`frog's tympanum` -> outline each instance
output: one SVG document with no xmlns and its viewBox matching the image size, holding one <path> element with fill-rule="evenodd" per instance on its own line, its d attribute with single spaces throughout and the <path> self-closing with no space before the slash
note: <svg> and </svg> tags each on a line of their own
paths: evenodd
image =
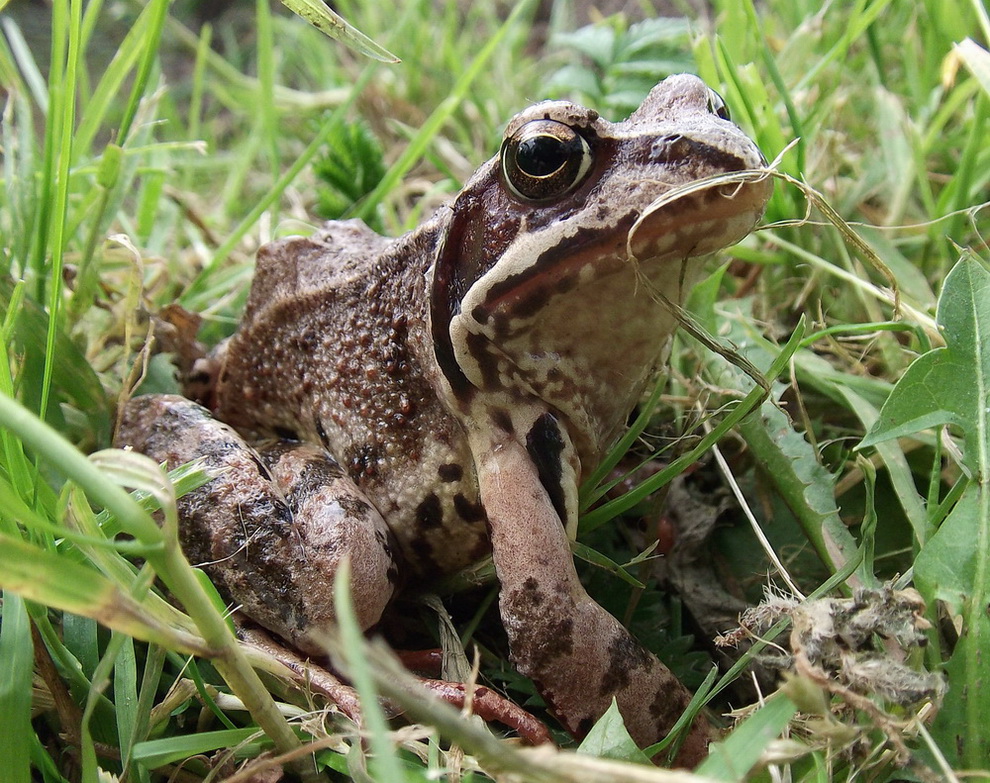
<svg viewBox="0 0 990 783">
<path fill-rule="evenodd" d="M 693 76 L 678 74 L 659 83 L 628 120 L 614 124 L 568 101 L 536 103 L 510 120 L 499 154 L 480 168 L 455 198 L 418 229 L 397 239 L 381 237 L 356 220 L 329 223 L 310 237 L 279 240 L 261 249 L 243 324 L 214 355 L 215 374 L 206 409 L 181 397 L 138 397 L 125 408 L 118 440 L 174 467 L 198 456 L 223 473 L 180 502 L 186 550 L 251 618 L 305 652 L 320 653 L 318 638 L 334 621 L 331 599 L 335 568 L 345 554 L 350 556 L 354 601 L 364 628 L 377 623 L 400 579 L 424 584 L 492 553 L 501 588 L 500 609 L 516 667 L 533 679 L 564 727 L 581 736 L 616 698 L 631 736 L 643 745 L 662 739 L 690 697 L 668 669 L 586 594 L 575 572 L 568 535 L 576 526 L 578 484 L 613 442 L 667 353 L 676 320 L 656 292 L 681 302 L 703 257 L 744 237 L 759 219 L 772 188 L 768 178 L 703 186 L 664 203 L 663 194 L 713 175 L 760 168 L 766 164 L 755 144 L 730 122 L 720 98 Z M 698 719 L 678 759 L 687 764 L 704 755 L 710 729 Z"/>
</svg>

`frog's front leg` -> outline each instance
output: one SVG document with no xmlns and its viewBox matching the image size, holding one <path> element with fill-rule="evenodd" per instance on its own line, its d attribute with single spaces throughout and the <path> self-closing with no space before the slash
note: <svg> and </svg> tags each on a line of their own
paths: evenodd
<svg viewBox="0 0 990 783">
<path fill-rule="evenodd" d="M 123 411 L 116 445 L 131 447 L 172 468 L 200 457 L 216 478 L 178 501 L 183 550 L 193 564 L 202 564 L 216 585 L 238 603 L 244 614 L 309 654 L 324 654 L 319 638 L 333 623 L 333 584 L 337 567 L 344 556 L 351 558 L 351 590 L 358 620 L 364 629 L 376 624 L 395 590 L 397 568 L 391 535 L 382 517 L 329 455 L 318 447 L 293 443 L 274 443 L 256 451 L 230 427 L 214 419 L 205 408 L 179 396 L 151 395 L 131 399 Z"/>
<path fill-rule="evenodd" d="M 589 597 L 577 577 L 565 530 L 527 448 L 511 435 L 495 433 L 485 446 L 474 441 L 482 499 L 489 518 L 494 563 L 501 584 L 500 609 L 509 640 L 514 663 L 520 671 L 533 679 L 561 722 L 574 735 L 583 736 L 615 698 L 631 736 L 642 748 L 662 739 L 687 706 L 691 694 L 657 658 L 642 647 L 619 622 Z M 705 757 L 711 736 L 706 720 L 698 716 L 675 759 L 679 765 L 692 766 Z"/>
</svg>

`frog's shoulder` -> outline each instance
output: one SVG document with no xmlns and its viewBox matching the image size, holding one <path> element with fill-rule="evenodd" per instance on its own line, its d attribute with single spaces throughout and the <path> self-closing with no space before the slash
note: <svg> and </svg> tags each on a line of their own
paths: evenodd
<svg viewBox="0 0 990 783">
<path fill-rule="evenodd" d="M 261 247 L 257 254 L 255 275 L 248 304 L 248 312 L 282 301 L 291 300 L 338 288 L 363 277 L 392 241 L 376 233 L 361 220 L 329 221 L 309 237 L 295 236 L 276 240 Z"/>
</svg>

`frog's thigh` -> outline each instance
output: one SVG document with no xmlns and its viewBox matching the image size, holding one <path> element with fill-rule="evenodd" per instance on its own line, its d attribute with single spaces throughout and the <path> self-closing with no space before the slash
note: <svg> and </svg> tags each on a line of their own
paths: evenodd
<svg viewBox="0 0 990 783">
<path fill-rule="evenodd" d="M 351 588 L 358 620 L 365 629 L 378 621 L 394 590 L 396 568 L 390 534 L 381 516 L 344 474 L 335 461 L 319 448 L 297 444 L 275 444 L 258 453 L 230 427 L 214 419 L 206 409 L 181 397 L 154 395 L 132 399 L 123 412 L 117 445 L 133 447 L 172 468 L 199 457 L 216 477 L 208 484 L 179 500 L 182 545 L 190 562 L 203 565 L 215 583 L 231 597 L 249 617 L 306 652 L 321 653 L 320 632 L 333 624 L 333 578 L 342 559 L 349 555 L 351 562 Z"/>
</svg>

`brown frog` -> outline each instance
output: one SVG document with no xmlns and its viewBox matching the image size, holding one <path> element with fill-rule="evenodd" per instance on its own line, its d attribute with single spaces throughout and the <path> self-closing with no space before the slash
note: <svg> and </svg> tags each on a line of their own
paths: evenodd
<svg viewBox="0 0 990 783">
<path fill-rule="evenodd" d="M 306 652 L 319 653 L 319 633 L 334 622 L 331 597 L 335 568 L 346 552 L 352 563 L 351 587 L 363 627 L 375 625 L 394 593 L 400 573 L 422 585 L 491 553 L 501 585 L 500 608 L 516 667 L 533 679 L 563 726 L 579 736 L 617 699 L 631 736 L 644 746 L 662 738 L 687 704 L 689 694 L 664 665 L 586 594 L 575 572 L 568 539 L 577 526 L 577 486 L 615 439 L 667 352 L 676 320 L 654 291 L 678 303 L 689 289 L 702 257 L 743 238 L 761 216 L 772 188 L 768 177 L 699 187 L 663 203 L 665 194 L 713 175 L 763 168 L 765 161 L 754 143 L 730 122 L 720 98 L 694 76 L 677 74 L 659 83 L 628 120 L 613 124 L 569 102 L 543 102 L 527 108 L 509 122 L 499 154 L 480 168 L 458 195 L 418 229 L 395 240 L 377 235 L 359 221 L 330 222 L 310 237 L 280 240 L 262 248 L 244 319 L 237 333 L 216 352 L 209 411 L 181 397 L 138 397 L 125 408 L 118 440 L 173 466 L 200 456 L 224 473 L 180 503 L 189 559 L 213 564 L 208 572 L 249 617 Z M 682 747 L 679 763 L 693 763 L 705 754 L 710 728 L 699 718 Z"/>
</svg>

